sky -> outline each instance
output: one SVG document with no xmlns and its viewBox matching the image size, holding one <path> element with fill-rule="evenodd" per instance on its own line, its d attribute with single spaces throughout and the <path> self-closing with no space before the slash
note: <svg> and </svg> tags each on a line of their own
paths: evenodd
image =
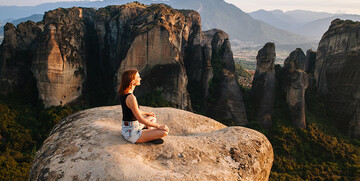
<svg viewBox="0 0 360 181">
<path fill-rule="evenodd" d="M 224 0 L 227 2 L 233 4 L 241 9 L 246 12 L 252 12 L 261 9 L 268 10 L 272 10 L 279 9 L 284 11 L 297 10 L 306 10 L 318 12 L 340 13 L 355 14 L 360 15 L 360 0 Z"/>
<path fill-rule="evenodd" d="M 255 11 L 261 9 L 268 10 L 272 10 L 279 9 L 284 11 L 297 10 L 297 9 L 313 11 L 320 12 L 339 13 L 356 14 L 360 15 L 360 0 L 224 0 L 227 2 L 233 4 L 238 7 L 242 10 L 246 12 L 250 12 Z M 69 1 L 76 1 L 76 0 L 0 0 L 0 6 L 10 5 L 23 6 L 34 6 L 39 4 L 48 2 Z M 78 2 L 82 0 L 77 0 Z"/>
</svg>

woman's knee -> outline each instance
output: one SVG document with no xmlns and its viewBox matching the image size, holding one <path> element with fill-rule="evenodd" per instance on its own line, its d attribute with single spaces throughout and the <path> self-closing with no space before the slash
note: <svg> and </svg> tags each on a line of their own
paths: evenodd
<svg viewBox="0 0 360 181">
<path fill-rule="evenodd" d="M 156 117 L 152 117 L 150 121 L 154 123 L 156 123 Z"/>
<path fill-rule="evenodd" d="M 151 122 L 156 123 L 156 117 L 152 116 L 147 116 L 144 118 Z"/>
</svg>

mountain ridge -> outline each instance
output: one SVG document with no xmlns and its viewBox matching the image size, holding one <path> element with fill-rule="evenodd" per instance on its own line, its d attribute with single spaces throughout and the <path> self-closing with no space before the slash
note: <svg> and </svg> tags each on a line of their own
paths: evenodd
<svg viewBox="0 0 360 181">
<path fill-rule="evenodd" d="M 277 10 L 267 11 L 262 9 L 249 13 L 249 15 L 256 19 L 271 25 L 278 28 L 297 34 L 304 36 L 317 41 L 321 39 L 321 36 L 325 33 L 327 29 L 330 25 L 332 20 L 339 18 L 344 20 L 348 19 L 358 21 L 360 20 L 360 15 L 352 14 L 339 14 L 323 12 L 317 12 L 301 10 L 285 11 Z"/>
</svg>

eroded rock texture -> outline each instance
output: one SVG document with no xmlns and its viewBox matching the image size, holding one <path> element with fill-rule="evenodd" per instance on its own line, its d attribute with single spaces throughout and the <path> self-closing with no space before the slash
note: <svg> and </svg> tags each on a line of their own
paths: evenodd
<svg viewBox="0 0 360 181">
<path fill-rule="evenodd" d="M 349 135 L 356 138 L 360 138 L 360 119 L 359 115 L 360 109 L 360 39 L 360 23 L 347 20 L 347 21 L 336 19 L 331 24 L 327 32 L 323 36 L 318 46 L 317 57 L 315 72 L 315 77 L 318 90 L 317 93 L 324 96 L 328 100 L 330 112 L 333 113 L 333 117 L 337 120 L 340 127 Z"/>
<path fill-rule="evenodd" d="M 268 128 L 272 125 L 271 115 L 273 111 L 276 91 L 275 86 L 276 81 L 275 76 L 275 69 L 274 64 L 276 55 L 275 50 L 275 43 L 266 43 L 264 47 L 258 51 L 257 60 L 257 65 L 256 70 L 252 84 L 252 90 L 251 90 L 253 102 L 255 108 L 257 120 L 265 127 Z"/>
<path fill-rule="evenodd" d="M 70 116 L 58 123 L 54 128 L 36 155 L 30 173 L 30 180 L 252 180 L 263 181 L 268 180 L 273 160 L 273 150 L 271 144 L 264 135 L 256 131 L 241 127 L 227 127 L 209 118 L 173 108 L 159 108 L 141 107 L 146 111 L 156 112 L 158 122 L 167 124 L 170 129 L 170 134 L 164 138 L 164 144 L 158 145 L 153 145 L 149 143 L 132 144 L 124 140 L 121 134 L 121 106 L 95 108 L 83 111 Z"/>
</svg>

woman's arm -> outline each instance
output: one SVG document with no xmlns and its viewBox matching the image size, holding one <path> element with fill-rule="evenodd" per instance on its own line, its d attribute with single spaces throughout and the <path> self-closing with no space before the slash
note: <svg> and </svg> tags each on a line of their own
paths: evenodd
<svg viewBox="0 0 360 181">
<path fill-rule="evenodd" d="M 153 112 L 146 112 L 142 111 L 139 109 L 141 115 L 146 115 L 156 117 L 155 113 Z"/>
<path fill-rule="evenodd" d="M 154 127 L 158 129 L 161 129 L 163 126 L 156 123 L 151 122 L 147 120 L 142 117 L 142 113 L 146 114 L 148 112 L 144 112 L 142 111 L 138 108 L 138 104 L 136 98 L 133 94 L 130 94 L 126 99 L 126 103 L 127 105 L 132 111 L 135 117 L 140 123 L 144 124 L 149 127 Z"/>
</svg>

